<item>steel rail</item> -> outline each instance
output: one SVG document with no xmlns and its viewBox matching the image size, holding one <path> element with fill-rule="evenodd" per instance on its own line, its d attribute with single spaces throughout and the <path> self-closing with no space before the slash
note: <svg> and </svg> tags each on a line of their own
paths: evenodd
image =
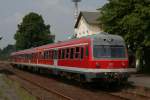
<svg viewBox="0 0 150 100">
<path fill-rule="evenodd" d="M 18 72 L 16 74 L 16 70 L 15 72 L 13 71 L 16 76 L 21 79 L 28 82 L 33 85 L 38 87 L 46 91 L 58 96 L 62 99 L 60 100 L 75 100 L 68 96 L 65 96 L 65 95 L 54 90 L 51 90 L 47 88 L 42 86 L 39 84 L 28 79 L 21 76 L 22 75 L 17 74 Z"/>
</svg>

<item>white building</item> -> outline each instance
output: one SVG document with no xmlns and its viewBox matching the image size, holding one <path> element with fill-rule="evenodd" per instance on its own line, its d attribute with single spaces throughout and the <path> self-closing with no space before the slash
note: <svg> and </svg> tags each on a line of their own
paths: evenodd
<svg viewBox="0 0 150 100">
<path fill-rule="evenodd" d="M 99 12 L 80 12 L 80 13 L 77 20 L 75 24 L 75 28 L 74 26 L 76 35 L 77 39 L 78 38 L 89 35 L 95 34 L 102 31 L 99 25 L 98 26 L 98 21 L 97 20 L 99 16 Z"/>
</svg>

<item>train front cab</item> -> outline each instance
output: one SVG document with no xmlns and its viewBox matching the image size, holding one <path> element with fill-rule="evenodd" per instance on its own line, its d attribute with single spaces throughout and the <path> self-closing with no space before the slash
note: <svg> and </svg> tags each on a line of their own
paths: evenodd
<svg viewBox="0 0 150 100">
<path fill-rule="evenodd" d="M 98 35 L 91 40 L 93 40 L 92 43 L 91 47 L 92 49 L 92 60 L 91 64 L 90 64 L 93 69 L 89 70 L 89 71 L 86 75 L 87 81 L 99 80 L 112 82 L 115 81 L 126 81 L 128 78 L 130 73 L 134 72 L 137 70 L 134 68 L 128 68 L 128 56 L 126 47 L 123 39 L 122 38 L 122 37 L 115 35 Z"/>
</svg>

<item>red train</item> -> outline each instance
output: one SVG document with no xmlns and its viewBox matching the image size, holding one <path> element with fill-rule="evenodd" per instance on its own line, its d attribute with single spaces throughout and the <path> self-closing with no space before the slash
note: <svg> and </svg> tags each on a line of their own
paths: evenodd
<svg viewBox="0 0 150 100">
<path fill-rule="evenodd" d="M 99 34 L 85 37 L 77 39 L 67 40 L 69 41 L 60 42 L 52 44 L 45 45 L 38 47 L 33 48 L 12 53 L 11 56 L 12 61 L 12 65 L 17 66 L 23 68 L 29 68 L 40 71 L 52 73 L 57 75 L 64 76 L 70 79 L 76 79 L 82 81 L 89 81 L 87 82 L 98 80 L 116 81 L 117 80 L 127 80 L 129 74 L 127 74 L 136 70 L 133 68 L 128 68 L 128 58 L 127 51 L 123 38 L 117 35 L 112 35 L 105 33 L 101 33 Z"/>
</svg>

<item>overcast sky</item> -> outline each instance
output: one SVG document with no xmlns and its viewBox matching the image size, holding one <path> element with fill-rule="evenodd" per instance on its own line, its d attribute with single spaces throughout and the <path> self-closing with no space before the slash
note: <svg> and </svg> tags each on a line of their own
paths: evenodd
<svg viewBox="0 0 150 100">
<path fill-rule="evenodd" d="M 59 40 L 64 40 L 71 36 L 74 31 L 73 32 L 74 20 L 74 15 L 73 17 L 74 10 L 74 6 L 72 2 L 71 1 L 73 0 L 0 0 L 0 36 L 4 37 L 2 38 L 4 39 L 0 40 L 0 48 L 2 48 L 8 45 L 9 44 L 14 44 L 15 42 L 15 40 L 13 38 L 15 33 L 17 29 L 17 24 L 19 24 L 22 20 L 23 16 L 29 13 L 30 12 L 34 12 L 38 13 L 42 15 L 44 19 L 46 24 L 50 24 L 51 26 L 51 30 L 56 36 L 56 41 Z M 82 0 L 82 1 L 79 5 L 79 9 L 82 11 L 96 11 L 96 9 L 102 7 L 106 2 L 106 0 Z"/>
</svg>

